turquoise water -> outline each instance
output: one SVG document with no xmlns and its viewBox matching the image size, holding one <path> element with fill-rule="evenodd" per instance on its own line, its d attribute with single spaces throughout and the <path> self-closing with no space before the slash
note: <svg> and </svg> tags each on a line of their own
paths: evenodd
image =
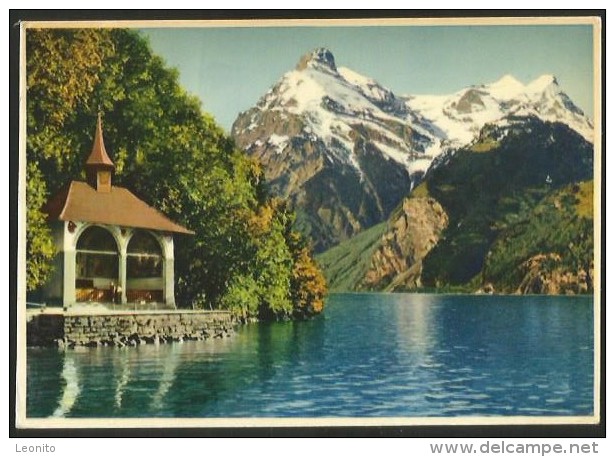
<svg viewBox="0 0 615 457">
<path fill-rule="evenodd" d="M 335 294 L 329 298 L 325 313 L 312 321 L 244 325 L 233 337 L 221 340 L 129 348 L 83 348 L 64 352 L 54 349 L 29 348 L 27 354 L 27 417 L 287 417 L 494 416 L 591 415 L 593 411 L 593 314 L 591 297 L 528 297 L 450 296 L 399 294 Z"/>
</svg>

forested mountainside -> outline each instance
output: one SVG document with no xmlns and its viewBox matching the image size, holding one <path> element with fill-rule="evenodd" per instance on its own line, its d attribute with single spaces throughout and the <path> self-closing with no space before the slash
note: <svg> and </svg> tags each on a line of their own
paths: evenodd
<svg viewBox="0 0 615 457">
<path fill-rule="evenodd" d="M 593 293 L 593 145 L 563 123 L 552 123 L 531 117 L 511 117 L 483 127 L 477 140 L 470 145 L 442 158 L 442 164 L 428 173 L 425 179 L 400 205 L 385 224 L 376 227 L 367 246 L 358 236 L 319 256 L 332 290 L 425 290 L 500 293 Z"/>
</svg>

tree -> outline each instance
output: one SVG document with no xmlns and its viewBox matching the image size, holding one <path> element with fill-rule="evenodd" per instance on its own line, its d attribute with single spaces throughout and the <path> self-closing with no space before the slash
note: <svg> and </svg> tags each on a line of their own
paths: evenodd
<svg viewBox="0 0 615 457">
<path fill-rule="evenodd" d="M 291 282 L 291 299 L 293 303 L 293 312 L 296 317 L 304 318 L 321 312 L 324 308 L 324 301 L 327 291 L 327 287 L 325 278 L 321 270 L 315 261 L 311 251 L 300 234 L 296 232 L 291 232 L 289 241 L 294 262 L 293 263 Z"/>
<path fill-rule="evenodd" d="M 152 54 L 148 44 L 138 32 L 123 29 L 53 30 L 27 31 L 28 187 L 27 191 L 28 213 L 28 288 L 32 290 L 43 284 L 49 275 L 53 247 L 41 208 L 47 198 L 72 179 L 83 177 L 83 165 L 91 148 L 92 134 L 98 112 L 102 112 L 106 147 L 116 165 L 115 183 L 128 187 L 145 201 L 194 231 L 195 236 L 179 236 L 176 241 L 176 294 L 179 305 L 198 307 L 227 307 L 246 317 L 285 318 L 293 315 L 297 296 L 292 288 L 302 284 L 301 268 L 295 271 L 296 261 L 307 262 L 304 256 L 298 255 L 289 244 L 289 222 L 293 217 L 284 204 L 268 197 L 260 165 L 237 149 L 210 115 L 203 113 L 197 99 L 188 95 L 179 85 L 177 72 L 166 67 L 162 59 Z"/>
<path fill-rule="evenodd" d="M 28 228 L 26 235 L 27 257 L 26 279 L 27 285 L 27 290 L 31 291 L 47 281 L 52 271 L 52 260 L 55 254 L 55 249 L 48 224 L 46 222 L 46 218 L 41 209 L 46 201 L 46 186 L 36 162 L 29 162 L 27 166 L 27 177 L 26 200 Z"/>
<path fill-rule="evenodd" d="M 27 290 L 33 290 L 47 282 L 52 270 L 51 263 L 54 253 L 53 241 L 42 208 L 49 196 L 48 187 L 55 191 L 74 171 L 74 138 L 70 129 L 66 128 L 78 105 L 87 103 L 98 80 L 98 75 L 103 61 L 112 50 L 112 44 L 106 32 L 97 32 L 87 29 L 67 32 L 58 30 L 40 29 L 27 32 L 27 133 L 26 218 L 27 222 L 26 239 L 27 258 L 26 262 Z"/>
</svg>

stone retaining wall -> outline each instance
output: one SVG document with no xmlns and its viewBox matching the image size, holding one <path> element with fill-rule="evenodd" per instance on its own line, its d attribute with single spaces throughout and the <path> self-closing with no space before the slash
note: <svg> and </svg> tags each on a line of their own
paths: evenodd
<svg viewBox="0 0 615 457">
<path fill-rule="evenodd" d="M 56 341 L 64 339 L 64 316 L 61 314 L 49 314 L 42 313 L 27 317 L 27 345 L 32 346 L 49 346 L 57 344 Z"/>
<path fill-rule="evenodd" d="M 200 340 L 230 336 L 233 330 L 234 321 L 230 313 L 225 311 L 210 311 L 198 312 L 189 311 L 181 312 L 78 314 L 39 314 L 28 320 L 28 345 L 58 345 L 62 347 L 87 346 L 119 346 L 191 340 Z"/>
</svg>

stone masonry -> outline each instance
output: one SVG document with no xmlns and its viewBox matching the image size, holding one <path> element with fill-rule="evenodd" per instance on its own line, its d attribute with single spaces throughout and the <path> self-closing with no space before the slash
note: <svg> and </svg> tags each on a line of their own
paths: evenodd
<svg viewBox="0 0 615 457">
<path fill-rule="evenodd" d="M 29 317 L 27 327 L 28 346 L 42 346 L 57 345 L 61 347 L 88 346 L 133 346 L 150 343 L 178 342 L 188 340 L 200 340 L 230 336 L 233 331 L 234 320 L 230 312 L 224 311 L 170 311 L 170 312 L 77 314 L 68 313 L 60 314 L 47 314 L 43 313 Z"/>
</svg>

